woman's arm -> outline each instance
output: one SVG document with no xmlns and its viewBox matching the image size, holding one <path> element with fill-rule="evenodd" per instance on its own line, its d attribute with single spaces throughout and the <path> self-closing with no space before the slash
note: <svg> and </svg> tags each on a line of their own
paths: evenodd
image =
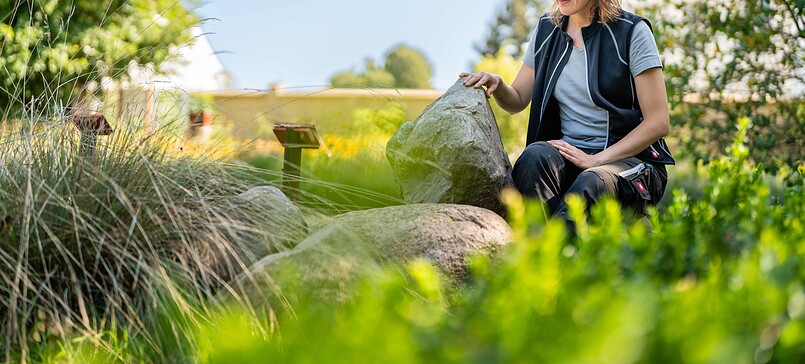
<svg viewBox="0 0 805 364">
<path fill-rule="evenodd" d="M 637 155 L 650 145 L 668 134 L 670 128 L 667 93 L 661 68 L 652 68 L 641 73 L 634 79 L 639 103 L 644 119 L 639 125 L 622 139 L 603 151 L 593 156 L 588 155 L 582 151 L 561 140 L 548 141 L 550 144 L 557 148 L 564 157 L 581 168 L 585 169 L 609 163 Z"/>
<path fill-rule="evenodd" d="M 485 86 L 487 97 L 493 97 L 501 108 L 512 114 L 518 113 L 526 108 L 531 101 L 533 92 L 535 72 L 530 66 L 523 64 L 520 69 L 511 86 L 506 85 L 500 76 L 484 72 L 474 74 L 466 73 L 461 73 L 458 77 L 468 77 L 464 84 L 467 87 L 481 88 Z"/>
</svg>

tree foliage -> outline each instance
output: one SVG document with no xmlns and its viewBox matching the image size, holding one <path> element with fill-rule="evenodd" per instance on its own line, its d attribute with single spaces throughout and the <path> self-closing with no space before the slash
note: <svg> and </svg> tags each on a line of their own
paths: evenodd
<svg viewBox="0 0 805 364">
<path fill-rule="evenodd" d="M 491 25 L 484 41 L 475 47 L 481 56 L 495 57 L 500 49 L 504 50 L 513 57 L 519 57 L 522 53 L 521 46 L 529 41 L 529 36 L 534 29 L 541 14 L 546 7 L 545 0 L 507 0 L 505 7 L 500 10 L 495 19 Z"/>
<path fill-rule="evenodd" d="M 391 87 L 404 89 L 431 88 L 430 80 L 432 76 L 432 67 L 422 52 L 405 45 L 399 45 L 388 52 L 383 68 L 379 68 L 371 58 L 366 58 L 364 70 L 356 73 L 354 70 L 339 72 L 333 75 L 330 80 L 331 86 L 339 88 L 387 88 Z"/>
<path fill-rule="evenodd" d="M 422 52 L 405 45 L 399 45 L 390 51 L 385 60 L 385 70 L 394 76 L 396 80 L 396 87 L 406 89 L 427 89 L 432 88 L 430 81 L 432 74 L 432 68 Z"/>
<path fill-rule="evenodd" d="M 4 108 L 6 116 L 22 106 L 37 108 L 62 101 L 69 103 L 75 90 L 90 82 L 104 78 L 115 79 L 126 77 L 129 65 L 140 65 L 158 69 L 159 65 L 171 56 L 171 48 L 190 41 L 189 27 L 198 20 L 176 0 L 12 0 L 0 3 L 0 91 L 0 104 Z"/>
<path fill-rule="evenodd" d="M 805 162 L 805 104 L 802 97 L 805 92 L 805 2 L 798 0 L 769 0 L 761 1 L 739 0 L 696 1 L 670 0 L 661 2 L 651 2 L 645 7 L 646 16 L 652 20 L 660 49 L 664 51 L 666 81 L 673 110 L 673 123 L 681 128 L 681 145 L 694 157 L 707 160 L 724 145 L 728 144 L 736 120 L 746 116 L 752 116 L 754 127 L 749 133 L 751 156 L 770 165 L 781 163 L 793 164 Z"/>
<path fill-rule="evenodd" d="M 365 64 L 365 68 L 363 72 L 357 73 L 353 70 L 340 72 L 332 76 L 330 82 L 333 87 L 340 88 L 385 88 L 394 87 L 396 81 L 394 75 L 381 68 L 377 68 L 372 59 L 366 59 Z"/>
</svg>

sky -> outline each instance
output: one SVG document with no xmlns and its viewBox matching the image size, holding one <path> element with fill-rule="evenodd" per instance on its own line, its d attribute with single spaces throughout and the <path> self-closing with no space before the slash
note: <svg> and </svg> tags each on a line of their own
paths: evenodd
<svg viewBox="0 0 805 364">
<path fill-rule="evenodd" d="M 216 18 L 203 21 L 202 26 L 225 67 L 233 75 L 233 88 L 267 89 L 271 83 L 279 83 L 286 87 L 324 86 L 328 84 L 331 75 L 340 71 L 362 68 L 367 56 L 381 63 L 389 49 L 401 42 L 423 51 L 433 68 L 433 86 L 441 91 L 452 85 L 461 71 L 471 71 L 471 65 L 480 58 L 473 46 L 481 42 L 498 10 L 504 6 L 504 0 L 264 0 L 208 0 L 195 11 L 203 18 Z"/>
</svg>

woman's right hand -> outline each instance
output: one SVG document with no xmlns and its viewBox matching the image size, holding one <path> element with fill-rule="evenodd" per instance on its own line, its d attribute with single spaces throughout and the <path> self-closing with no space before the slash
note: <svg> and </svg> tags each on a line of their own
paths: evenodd
<svg viewBox="0 0 805 364">
<path fill-rule="evenodd" d="M 485 93 L 488 98 L 494 95 L 494 99 L 502 109 L 512 114 L 520 112 L 528 106 L 531 100 L 535 83 L 535 70 L 526 64 L 522 64 L 520 70 L 510 86 L 506 84 L 499 75 L 484 72 L 474 73 L 461 73 L 459 77 L 468 77 L 463 84 L 467 87 L 473 87 L 477 89 L 486 87 Z"/>
<path fill-rule="evenodd" d="M 498 75 L 485 72 L 474 73 L 474 74 L 463 72 L 458 76 L 462 78 L 467 77 L 468 79 L 464 82 L 464 86 L 479 89 L 486 86 L 486 90 L 485 92 L 487 97 L 491 97 L 494 92 L 504 83 L 501 77 Z"/>
</svg>

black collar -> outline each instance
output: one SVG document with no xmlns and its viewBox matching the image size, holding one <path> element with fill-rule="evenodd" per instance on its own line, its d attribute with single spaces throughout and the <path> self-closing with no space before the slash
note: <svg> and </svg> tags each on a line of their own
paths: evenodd
<svg viewBox="0 0 805 364">
<path fill-rule="evenodd" d="M 596 14 L 593 19 L 590 25 L 586 26 L 581 29 L 581 33 L 584 40 L 586 40 L 590 38 L 598 32 L 602 27 L 599 16 L 600 15 Z M 567 28 L 569 24 L 569 16 L 562 16 L 561 30 L 565 33 L 565 38 L 566 40 L 570 38 L 567 34 Z"/>
</svg>

